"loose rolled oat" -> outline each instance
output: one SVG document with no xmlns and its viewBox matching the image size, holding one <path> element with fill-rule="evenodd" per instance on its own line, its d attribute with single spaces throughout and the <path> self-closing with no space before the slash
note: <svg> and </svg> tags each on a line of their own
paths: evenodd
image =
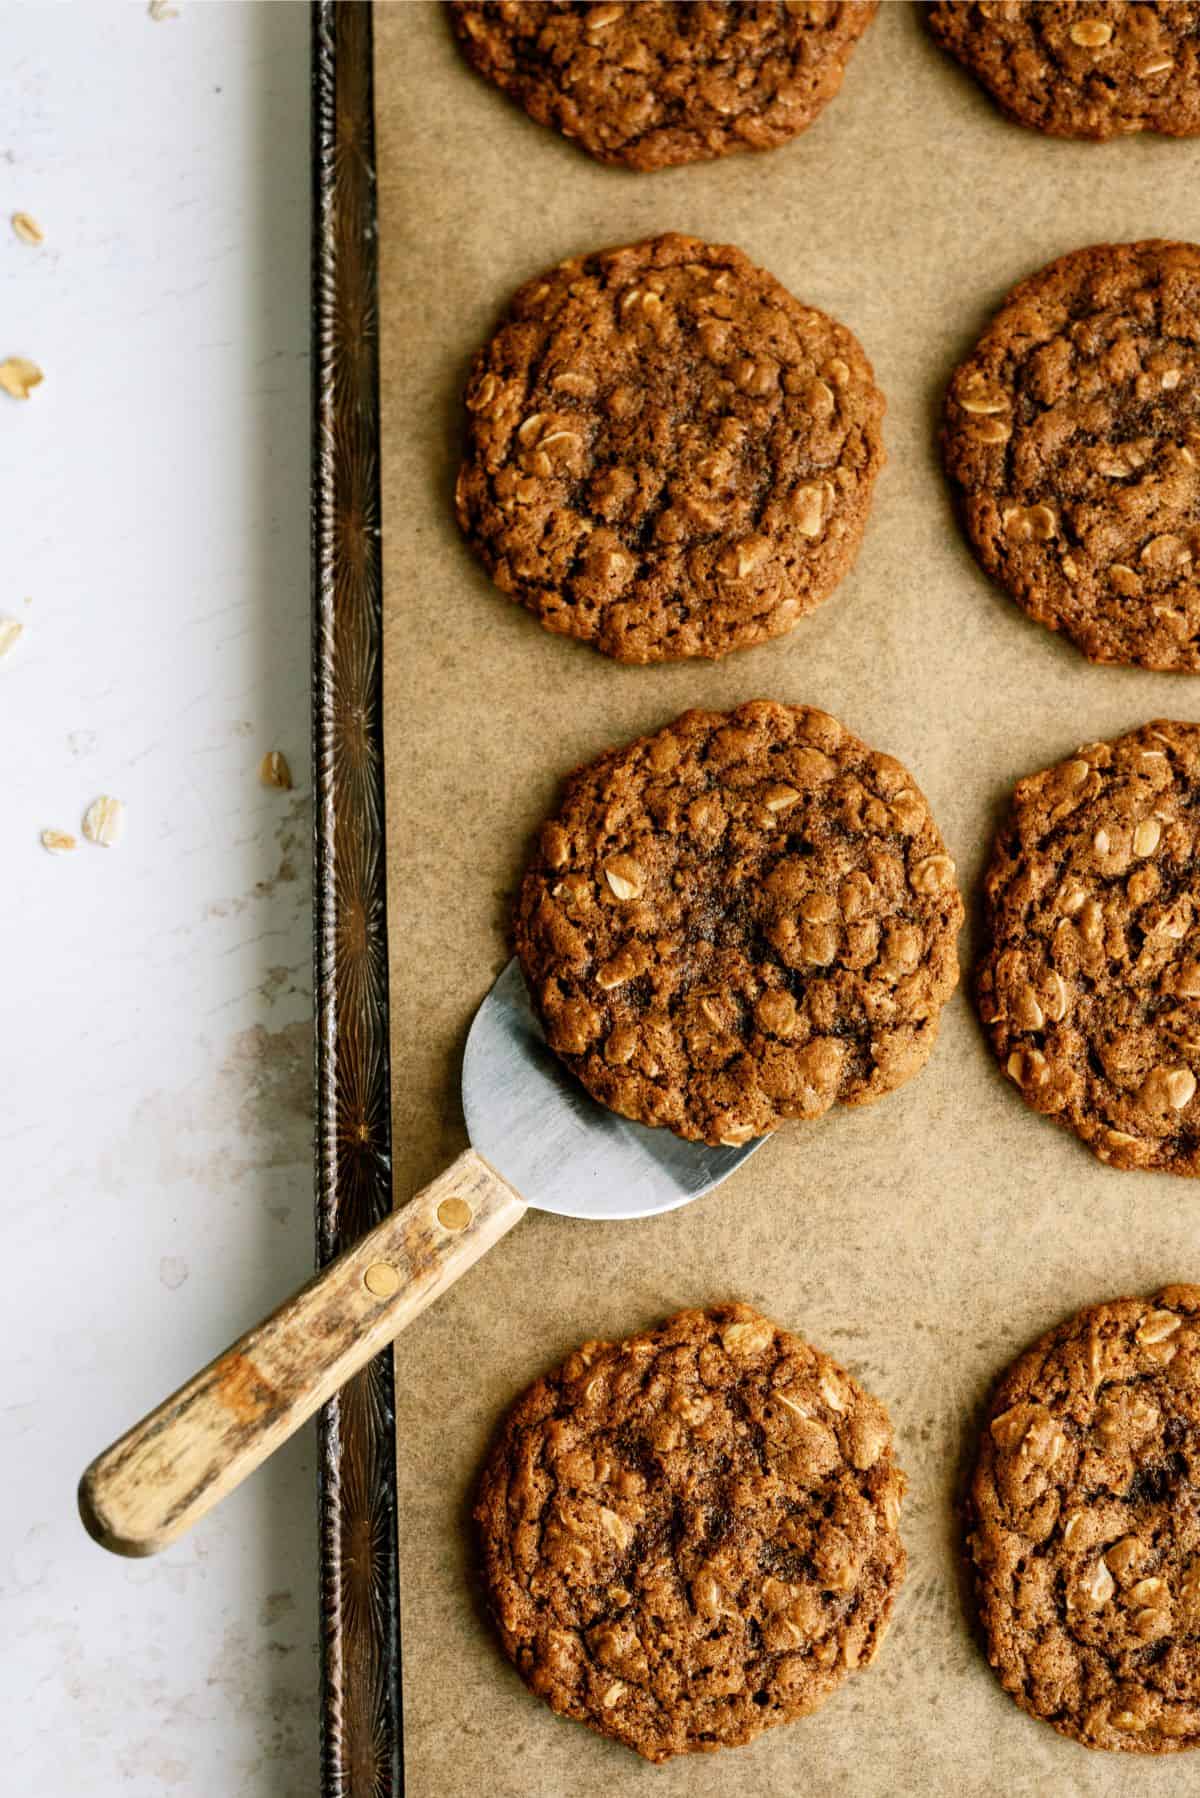
<svg viewBox="0 0 1200 1798">
<path fill-rule="evenodd" d="M 14 399 L 27 400 L 35 387 L 43 381 L 44 376 L 35 363 L 24 357 L 9 357 L 0 363 L 0 387 Z"/>
<path fill-rule="evenodd" d="M 53 854 L 69 853 L 77 848 L 77 840 L 72 834 L 54 829 L 44 829 L 41 834 L 41 843 L 46 851 Z"/>
<path fill-rule="evenodd" d="M 114 846 L 121 836 L 124 826 L 124 806 L 122 802 L 109 796 L 101 796 L 92 802 L 85 813 L 82 826 L 84 836 L 91 842 L 104 847 Z"/>
<path fill-rule="evenodd" d="M 265 754 L 260 765 L 260 779 L 263 785 L 283 790 L 291 790 L 293 786 L 292 774 L 286 758 L 280 751 L 274 750 Z"/>
</svg>

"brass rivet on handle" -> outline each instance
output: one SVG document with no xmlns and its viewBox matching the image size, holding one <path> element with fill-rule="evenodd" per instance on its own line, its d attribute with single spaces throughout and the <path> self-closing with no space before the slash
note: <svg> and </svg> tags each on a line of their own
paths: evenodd
<svg viewBox="0 0 1200 1798">
<path fill-rule="evenodd" d="M 400 1277 L 396 1269 L 388 1263 L 380 1262 L 371 1265 L 366 1271 L 363 1277 L 365 1287 L 375 1296 L 382 1298 L 390 1297 L 399 1289 Z"/>
<path fill-rule="evenodd" d="M 440 1223 L 448 1230 L 457 1232 L 463 1230 L 471 1221 L 472 1213 L 470 1205 L 460 1197 L 451 1197 L 442 1201 L 437 1208 L 437 1216 Z"/>
</svg>

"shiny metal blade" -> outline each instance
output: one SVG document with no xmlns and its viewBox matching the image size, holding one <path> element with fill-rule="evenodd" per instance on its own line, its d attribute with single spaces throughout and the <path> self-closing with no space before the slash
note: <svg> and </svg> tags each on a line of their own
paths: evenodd
<svg viewBox="0 0 1200 1798">
<path fill-rule="evenodd" d="M 533 1012 L 517 961 L 510 961 L 474 1017 L 464 1053 L 462 1088 L 464 1112 L 472 1146 L 533 1205 L 570 1217 L 616 1220 L 650 1215 L 680 1206 L 717 1185 L 761 1145 L 763 1137 L 736 1148 L 689 1143 L 665 1129 L 651 1129 L 619 1117 L 593 1101 L 548 1047 Z"/>
</svg>

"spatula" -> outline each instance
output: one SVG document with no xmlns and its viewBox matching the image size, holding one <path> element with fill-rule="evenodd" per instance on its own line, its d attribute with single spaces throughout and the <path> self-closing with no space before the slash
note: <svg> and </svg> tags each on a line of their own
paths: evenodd
<svg viewBox="0 0 1200 1798">
<path fill-rule="evenodd" d="M 115 1552 L 135 1556 L 153 1553 L 184 1533 L 300 1427 L 327 1399 L 523 1218 L 529 1205 L 576 1219 L 612 1221 L 645 1217 L 683 1205 L 712 1189 L 759 1147 L 762 1139 L 737 1147 L 710 1148 L 625 1120 L 597 1105 L 563 1068 L 548 1047 L 531 1010 L 518 964 L 510 962 L 475 1015 L 463 1056 L 462 1101 L 471 1146 L 433 1182 L 369 1233 L 95 1459 L 80 1480 L 81 1518 L 96 1540 Z"/>
</svg>

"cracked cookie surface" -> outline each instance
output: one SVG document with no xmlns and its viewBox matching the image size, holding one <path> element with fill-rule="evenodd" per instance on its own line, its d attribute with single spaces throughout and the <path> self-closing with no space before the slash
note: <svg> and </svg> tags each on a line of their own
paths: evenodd
<svg viewBox="0 0 1200 1798">
<path fill-rule="evenodd" d="M 943 445 L 946 468 L 977 558 L 1033 619 L 1068 636 L 1093 662 L 1135 663 L 1158 670 L 1200 671 L 1200 247 L 1188 243 L 1148 242 L 1083 248 L 1056 261 L 1014 289 L 972 353 L 953 375 L 945 403 Z"/>
<path fill-rule="evenodd" d="M 990 1662 L 1019 1706 L 1090 1747 L 1155 1754 L 1200 1746 L 1200 1286 L 1176 1285 L 1147 1300 L 1120 1299 L 1090 1307 L 1043 1337 L 1011 1366 L 990 1403 L 967 1505 L 968 1547 Z"/>
<path fill-rule="evenodd" d="M 978 1009 L 1001 1064 L 1033 1108 L 1064 1124 L 1110 1165 L 1200 1176 L 1200 874 L 1200 725 L 1158 720 L 1110 743 L 1085 744 L 1072 758 L 1017 783 L 1009 819 L 996 840 L 984 887 L 986 944 L 977 973 Z"/>
<path fill-rule="evenodd" d="M 621 660 L 640 663 L 695 656 L 716 657 L 784 633 L 829 595 L 855 559 L 883 455 L 883 401 L 864 353 L 848 329 L 798 300 L 736 249 L 670 233 L 643 243 L 571 259 L 520 288 L 500 329 L 474 359 L 466 391 L 467 433 L 455 501 L 463 532 L 497 585 L 556 632 L 570 634 Z"/>
<path fill-rule="evenodd" d="M 1200 133 L 1200 5 L 1191 0 L 994 0 L 983 3 L 937 0 L 926 9 L 932 35 L 980 82 L 1015 121 L 1051 135 L 1096 139 L 1145 131 L 1181 136 Z"/>
<path fill-rule="evenodd" d="M 497 3 L 452 0 L 449 15 L 469 64 L 535 119 L 558 130 L 601 160 L 643 171 L 780 145 L 806 129 L 841 86 L 847 59 L 877 10 L 877 0 L 802 0 L 796 3 L 699 3 L 579 4 L 574 0 L 501 0 Z"/>
<path fill-rule="evenodd" d="M 816 1710 L 849 1673 L 875 1657 L 906 1568 L 898 1522 L 905 1480 L 893 1457 L 891 1424 L 883 1406 L 828 1357 L 741 1304 L 680 1312 L 659 1327 L 620 1343 L 589 1342 L 526 1392 L 510 1411 L 484 1468 L 475 1511 L 485 1588 L 503 1647 L 527 1684 L 553 1707 L 653 1759 L 743 1743 L 763 1730 Z"/>
<path fill-rule="evenodd" d="M 515 907 L 514 944 L 549 1043 L 597 1100 L 625 1116 L 712 1143 L 740 1144 L 792 1118 L 816 1118 L 836 1103 L 867 1103 L 906 1081 L 924 1065 L 936 1040 L 940 1011 L 957 981 L 956 937 L 964 915 L 952 861 L 921 793 L 901 763 L 875 751 L 821 711 L 758 700 L 726 713 L 691 711 L 654 735 L 611 751 L 567 779 L 557 814 L 542 828 Z"/>
</svg>

